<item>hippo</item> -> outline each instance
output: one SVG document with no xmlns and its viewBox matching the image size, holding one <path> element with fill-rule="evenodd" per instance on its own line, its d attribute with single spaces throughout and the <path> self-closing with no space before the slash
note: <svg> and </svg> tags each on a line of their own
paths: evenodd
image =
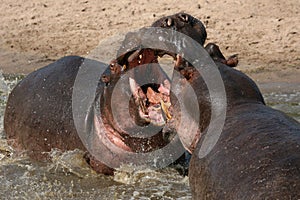
<svg viewBox="0 0 300 200">
<path fill-rule="evenodd" d="M 210 123 L 216 127 L 221 115 L 212 120 L 212 104 L 208 88 L 201 74 L 192 65 L 179 55 L 172 55 L 176 61 L 174 67 L 182 76 L 181 86 L 184 105 L 189 114 L 190 125 L 193 121 L 198 124 L 198 133 L 190 133 L 189 125 L 181 132 L 177 131 L 180 118 L 180 104 L 171 98 L 171 113 L 172 117 L 164 128 L 164 134 L 171 135 L 175 133 L 180 135 L 185 147 L 192 155 L 189 167 L 189 180 L 193 199 L 300 199 L 300 125 L 297 121 L 281 112 L 266 106 L 262 94 L 253 80 L 243 73 L 232 68 L 236 66 L 238 62 L 236 54 L 225 59 L 218 46 L 214 43 L 210 43 L 204 48 L 213 60 L 221 76 L 225 88 L 227 105 L 224 125 L 217 141 L 210 151 L 203 154 L 202 146 L 206 146 Z M 203 46 L 206 36 L 205 28 L 193 17 L 183 12 L 157 21 L 153 25 L 172 29 L 183 32 Z M 187 89 L 191 85 L 196 94 L 200 113 L 200 120 L 196 119 L 192 100 Z M 193 33 L 199 30 L 203 31 L 202 38 L 195 38 Z M 186 21 L 187 27 L 183 26 Z"/>
<path fill-rule="evenodd" d="M 205 141 L 206 137 L 214 137 L 215 132 L 208 134 L 210 123 L 216 127 L 220 121 L 221 115 L 216 115 L 212 121 L 212 100 L 208 88 L 200 72 L 180 58 L 180 55 L 176 55 L 177 59 L 174 69 L 179 71 L 182 76 L 181 86 L 184 105 L 189 114 L 189 123 L 198 122 L 198 130 L 195 134 L 190 132 L 188 126 L 183 131 L 178 132 L 180 105 L 171 99 L 172 117 L 164 128 L 164 133 L 170 135 L 175 133 L 180 135 L 185 147 L 192 155 L 189 167 L 189 178 L 193 199 L 298 199 L 300 195 L 300 125 L 297 121 L 281 112 L 266 106 L 262 95 L 255 82 L 243 73 L 217 60 L 213 60 L 223 80 L 226 94 L 225 96 L 227 104 L 225 112 L 225 121 L 218 139 L 216 143 L 207 154 L 203 154 L 202 146 L 206 145 Z M 195 118 L 193 102 L 187 91 L 187 85 L 191 86 L 196 94 L 200 115 L 199 121 Z"/>
<path fill-rule="evenodd" d="M 76 56 L 70 56 L 64 57 L 49 65 L 31 73 L 18 83 L 9 95 L 5 112 L 4 121 L 4 127 L 8 143 L 18 152 L 26 151 L 27 155 L 31 158 L 37 160 L 45 161 L 50 158 L 49 153 L 52 149 L 56 148 L 64 151 L 76 149 L 87 151 L 86 147 L 79 137 L 75 126 L 72 111 L 72 95 L 74 83 L 79 70 L 83 65 L 92 66 L 106 66 L 107 68 L 102 75 L 99 73 L 99 83 L 96 90 L 96 95 L 95 102 L 102 98 L 100 108 L 104 126 L 108 130 L 107 137 L 114 144 L 125 151 L 134 152 L 148 152 L 163 147 L 167 142 L 160 131 L 156 134 L 148 138 L 136 137 L 131 137 L 130 134 L 132 124 L 128 123 L 128 119 L 124 117 L 120 117 L 120 121 L 116 122 L 112 115 L 112 107 L 110 104 L 115 84 L 126 71 L 144 63 L 152 63 L 151 72 L 140 70 L 133 71 L 129 80 L 133 96 L 129 102 L 129 111 L 134 122 L 140 126 L 147 126 L 151 124 L 161 130 L 165 122 L 163 111 L 160 108 L 162 103 L 168 104 L 169 98 L 168 78 L 157 64 L 157 57 L 153 52 L 146 49 L 134 50 L 124 54 L 117 59 L 112 61 L 108 66 L 98 61 Z M 85 157 L 87 161 L 95 171 L 105 174 L 112 175 L 114 170 L 87 153 Z M 157 79 L 157 83 L 149 84 L 146 86 L 139 86 L 138 76 L 151 78 L 151 75 Z M 93 120 L 93 108 L 85 114 L 87 119 L 83 124 L 88 130 Z M 122 97 L 113 100 L 117 104 L 122 104 Z M 121 123 L 122 129 L 118 128 Z"/>
</svg>

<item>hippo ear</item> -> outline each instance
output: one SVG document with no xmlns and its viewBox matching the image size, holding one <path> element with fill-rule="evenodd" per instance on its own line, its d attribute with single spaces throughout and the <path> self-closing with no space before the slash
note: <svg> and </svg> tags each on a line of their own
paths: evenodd
<svg viewBox="0 0 300 200">
<path fill-rule="evenodd" d="M 239 61 L 238 60 L 238 54 L 233 54 L 235 55 L 232 55 L 229 57 L 228 58 L 226 61 L 226 65 L 230 66 L 231 67 L 236 67 L 237 66 Z"/>
</svg>

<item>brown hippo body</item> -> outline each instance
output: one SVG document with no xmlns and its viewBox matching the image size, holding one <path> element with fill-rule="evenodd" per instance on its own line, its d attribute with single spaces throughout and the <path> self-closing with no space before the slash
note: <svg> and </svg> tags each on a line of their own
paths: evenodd
<svg viewBox="0 0 300 200">
<path fill-rule="evenodd" d="M 221 118 L 221 114 L 211 121 L 212 113 L 212 100 L 208 88 L 200 73 L 182 59 L 178 61 L 178 55 L 174 68 L 188 81 L 182 81 L 184 107 L 188 113 L 190 122 L 195 121 L 199 122 L 199 130 L 196 134 L 189 132 L 189 123 L 179 134 L 183 141 L 193 141 L 187 148 L 192 154 L 189 170 L 189 178 L 194 200 L 208 199 L 300 199 L 300 124 L 283 113 L 266 106 L 260 91 L 254 81 L 241 72 L 232 68 L 239 64 L 235 54 L 226 60 L 217 45 L 210 43 L 204 47 L 217 66 L 225 87 L 227 104 L 225 122 L 220 136 L 212 150 L 205 157 L 201 152 L 201 148 L 205 141 L 209 125 L 218 126 L 214 122 Z M 157 21 L 152 25 L 172 29 L 186 34 L 203 46 L 206 38 L 206 32 L 203 24 L 193 17 L 185 13 L 173 14 Z M 173 117 L 164 129 L 164 134 L 171 134 L 177 131 L 181 111 L 179 103 L 174 103 L 172 99 Z M 183 91 L 186 83 L 190 84 L 196 93 L 200 115 L 199 121 L 195 118 L 193 102 L 188 92 Z M 194 34 L 198 31 L 203 34 Z"/>
<path fill-rule="evenodd" d="M 217 143 L 209 154 L 203 158 L 199 158 L 198 155 L 202 140 L 201 139 L 193 154 L 190 164 L 189 171 L 190 183 L 194 199 L 293 199 L 299 199 L 300 183 L 300 127 L 298 123 L 281 112 L 270 108 L 262 104 L 253 102 L 245 103 L 230 108 L 227 112 L 224 128 Z"/>
<path fill-rule="evenodd" d="M 31 158 L 41 160 L 49 159 L 49 153 L 54 147 L 64 151 L 77 148 L 86 151 L 86 146 L 82 142 L 75 127 L 72 110 L 72 99 L 73 87 L 76 77 L 81 65 L 85 63 L 89 65 L 101 65 L 101 63 L 96 61 L 74 56 L 68 56 L 61 59 L 28 75 L 13 89 L 8 100 L 4 120 L 4 127 L 8 141 L 17 151 L 26 151 Z M 103 75 L 99 74 L 99 83 L 96 94 L 97 98 L 88 111 L 81 127 L 87 131 L 93 131 L 93 126 L 95 107 L 98 100 L 102 99 L 100 107 L 105 128 L 110 132 L 108 137 L 112 142 L 118 143 L 119 147 L 132 152 L 148 152 L 164 146 L 167 142 L 164 138 L 161 132 L 149 138 L 131 137 L 129 133 L 134 128 L 132 123 L 128 123 L 128 116 L 122 117 L 123 110 L 120 110 L 121 121 L 116 122 L 112 113 L 112 107 L 110 104 L 115 85 L 121 77 L 122 70 L 130 70 L 135 68 L 136 66 L 150 63 L 155 64 L 160 53 L 156 51 L 136 48 L 139 44 L 134 44 L 133 49 L 124 49 L 120 48 L 125 54 L 118 52 L 121 56 L 112 62 Z M 150 103 L 154 108 L 159 106 L 152 95 L 153 102 L 150 101 L 152 93 L 147 91 L 144 86 L 142 89 L 147 97 L 140 97 L 148 104 L 141 106 L 136 102 L 139 96 L 130 99 L 129 106 L 131 117 L 138 126 L 146 126 L 150 123 L 157 121 L 159 122 L 159 126 L 162 130 L 161 117 L 155 111 L 151 113 L 154 119 L 149 119 L 149 116 L 141 115 L 141 107 L 148 107 Z M 185 31 L 195 38 L 204 38 L 203 43 L 206 37 L 205 28 L 201 22 L 188 16 L 183 14 L 176 18 L 184 23 L 177 23 L 181 31 Z M 155 78 L 162 84 L 167 79 L 165 74 L 157 67 L 151 67 L 152 71 L 140 69 L 135 71 L 131 75 L 139 85 L 139 79 L 146 82 Z M 101 173 L 111 174 L 113 169 L 104 165 L 91 155 L 88 154 L 87 159 L 94 169 Z M 120 105 L 124 105 L 121 93 L 119 97 L 114 99 L 114 103 Z M 154 91 L 154 96 L 159 92 L 160 86 L 156 84 L 151 85 Z M 132 41 L 124 41 L 126 47 L 126 42 L 132 44 Z M 130 33 L 126 39 L 130 39 Z M 136 89 L 141 89 L 137 85 Z M 122 128 L 118 127 L 122 123 Z M 95 133 L 93 137 L 98 137 Z"/>
<path fill-rule="evenodd" d="M 31 73 L 21 81 L 17 85 L 12 91 L 9 96 L 5 112 L 4 121 L 4 127 L 8 142 L 14 147 L 17 152 L 21 152 L 25 151 L 29 157 L 39 160 L 45 160 L 50 158 L 49 153 L 51 149 L 56 148 L 64 151 L 77 149 L 86 150 L 77 133 L 74 123 L 72 112 L 72 95 L 74 82 L 80 66 L 82 65 L 85 59 L 77 56 L 67 56 L 49 65 Z M 97 171 L 109 174 L 111 174 L 113 170 L 98 163 L 98 167 Z M 91 61 L 95 64 L 101 64 L 96 61 Z"/>
<path fill-rule="evenodd" d="M 53 63 L 30 74 L 16 85 L 10 94 L 8 100 L 5 113 L 4 126 L 7 137 L 9 143 L 21 150 L 25 148 L 28 154 L 38 158 L 46 157 L 48 155 L 41 152 L 49 152 L 54 147 L 66 150 L 77 148 L 83 149 L 83 146 L 78 136 L 73 122 L 72 109 L 72 92 L 73 86 L 79 67 L 83 62 L 83 57 L 73 57 L 65 57 Z"/>
<path fill-rule="evenodd" d="M 17 85 L 12 91 L 9 96 L 5 113 L 4 122 L 4 127 L 8 142 L 19 152 L 25 151 L 32 159 L 43 160 L 49 159 L 49 153 L 54 147 L 63 151 L 78 149 L 86 151 L 86 144 L 90 142 L 86 140 L 84 145 L 77 132 L 74 122 L 72 108 L 72 100 L 73 88 L 76 77 L 81 66 L 95 68 L 101 66 L 108 67 L 103 74 L 99 74 L 99 82 L 97 88 L 95 88 L 95 101 L 91 103 L 90 107 L 85 115 L 82 119 L 81 126 L 86 132 L 96 138 L 104 129 L 96 129 L 95 134 L 90 132 L 94 130 L 95 113 L 100 114 L 99 110 L 94 109 L 100 109 L 106 131 L 106 137 L 117 146 L 126 151 L 133 152 L 148 152 L 163 146 L 167 143 L 159 131 L 149 138 L 131 137 L 130 130 L 133 129 L 132 124 L 128 123 L 128 118 L 122 117 L 122 112 L 127 113 L 127 110 L 120 110 L 120 120 L 116 123 L 112 115 L 112 106 L 119 105 L 129 104 L 129 112 L 136 123 L 143 127 L 148 125 L 150 121 L 146 121 L 139 116 L 138 108 L 132 98 L 129 102 L 123 102 L 122 97 L 130 92 L 124 91 L 119 97 L 114 99 L 114 105 L 110 105 L 113 91 L 116 83 L 121 76 L 120 64 L 112 62 L 109 66 L 97 61 L 75 56 L 64 57 L 49 65 L 31 73 L 21 81 Z M 107 174 L 112 174 L 113 170 L 100 162 L 94 156 L 87 154 L 87 160 L 97 172 Z M 155 66 L 152 72 L 147 71 L 144 73 L 150 73 L 154 74 L 163 81 L 166 77 L 164 73 L 156 72 L 161 70 L 159 66 Z M 153 55 L 145 56 L 148 52 L 145 50 L 139 53 L 146 58 Z M 131 60 L 130 65 L 134 65 L 139 56 L 137 56 Z M 101 104 L 97 107 L 95 106 L 101 100 Z M 121 123 L 123 129 L 118 128 Z M 80 97 L 84 100 L 85 96 Z M 157 130 L 161 129 L 159 125 Z"/>
<path fill-rule="evenodd" d="M 200 119 L 199 127 L 200 131 L 199 137 L 192 140 L 200 142 L 190 146 L 189 150 L 193 153 L 189 168 L 189 178 L 193 199 L 287 199 L 299 199 L 300 193 L 300 124 L 280 111 L 275 110 L 265 105 L 261 94 L 258 88 L 252 80 L 244 74 L 219 62 L 216 62 L 225 86 L 227 103 L 226 116 L 225 123 L 220 136 L 217 142 L 210 152 L 204 157 L 200 156 L 200 149 L 206 136 L 211 114 L 211 105 L 208 90 L 203 80 L 196 70 L 187 76 L 191 77 L 188 81 L 192 86 L 196 93 L 199 101 Z M 177 133 L 185 137 L 189 135 L 194 135 L 187 131 L 184 133 Z M 184 98 L 185 105 L 189 105 L 190 98 Z M 192 108 L 189 112 L 193 112 Z M 191 116 L 190 120 L 194 120 Z"/>
</svg>

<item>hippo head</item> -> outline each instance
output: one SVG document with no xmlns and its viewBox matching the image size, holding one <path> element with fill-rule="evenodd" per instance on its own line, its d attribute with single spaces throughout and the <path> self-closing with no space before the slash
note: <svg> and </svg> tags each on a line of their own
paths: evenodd
<svg viewBox="0 0 300 200">
<path fill-rule="evenodd" d="M 199 128 L 197 133 L 193 134 L 189 133 L 189 129 L 187 128 L 180 133 L 181 139 L 186 149 L 190 152 L 192 152 L 197 142 L 207 129 L 211 121 L 212 104 L 210 103 L 215 100 L 210 98 L 210 93 L 202 75 L 194 66 L 179 55 L 170 54 L 175 60 L 174 70 L 178 71 L 182 76 L 181 87 L 183 99 L 182 100 L 188 116 L 190 122 L 199 123 Z M 255 83 L 251 79 L 241 72 L 231 68 L 236 66 L 238 63 L 237 55 L 230 56 L 228 59 L 225 59 L 218 46 L 213 43 L 208 43 L 205 48 L 208 54 L 216 65 L 208 67 L 217 67 L 225 87 L 227 107 L 228 110 L 238 104 L 252 102 L 264 103 L 263 97 Z M 171 29 L 182 33 L 190 37 L 202 46 L 206 40 L 207 34 L 204 26 L 201 21 L 186 13 L 179 13 L 174 15 L 164 17 L 154 22 L 152 26 Z M 171 135 L 178 134 L 177 130 L 181 119 L 181 111 L 179 103 L 171 97 L 171 107 L 168 109 L 172 110 L 172 117 L 165 126 L 163 131 L 165 135 Z M 194 115 L 195 111 L 193 104 L 188 91 L 189 86 L 191 85 L 197 96 L 200 118 L 196 121 L 197 116 Z M 197 135 L 195 138 L 188 138 L 191 137 Z"/>
<path fill-rule="evenodd" d="M 174 68 L 176 70 L 180 70 L 182 75 L 181 88 L 182 100 L 181 98 L 182 104 L 175 102 L 171 99 L 172 118 L 168 122 L 164 128 L 163 132 L 167 135 L 179 134 L 184 147 L 191 153 L 193 152 L 199 140 L 205 136 L 210 125 L 214 126 L 216 119 L 223 114 L 213 116 L 212 111 L 213 109 L 217 110 L 220 109 L 218 105 L 213 108 L 213 102 L 218 102 L 219 100 L 212 97 L 206 82 L 210 77 L 203 77 L 203 74 L 190 65 L 186 65 L 186 63 L 179 64 L 178 61 Z M 239 106 L 251 103 L 258 104 L 265 104 L 263 97 L 259 89 L 253 80 L 243 73 L 229 66 L 219 62 L 215 62 L 215 66 L 207 66 L 210 67 L 216 67 L 224 85 L 224 97 L 217 95 L 217 98 L 224 98 L 226 106 L 224 112 L 226 117 L 229 112 Z M 190 124 L 197 123 L 198 125 L 198 131 L 194 133 L 190 133 L 188 126 L 180 132 L 178 132 L 179 123 L 182 117 L 179 113 L 182 109 L 184 105 L 184 109 Z M 197 97 L 197 101 L 199 110 L 199 115 L 195 116 L 195 110 L 194 105 L 194 99 L 191 99 L 189 89 L 191 86 Z M 176 65 L 182 66 L 178 68 Z"/>
<path fill-rule="evenodd" d="M 176 96 L 171 93 L 171 83 L 169 78 L 159 65 L 158 58 L 166 54 L 170 55 L 175 60 L 174 69 L 182 75 L 183 82 L 188 83 L 192 86 L 196 93 L 200 111 L 201 118 L 199 124 L 199 132 L 198 137 L 206 129 L 210 121 L 211 109 L 209 94 L 207 87 L 201 76 L 190 63 L 186 62 L 178 53 L 172 53 L 158 49 L 144 47 L 138 37 L 133 33 L 128 33 L 117 54 L 116 59 L 112 60 L 107 71 L 102 76 L 99 92 L 101 91 L 98 96 L 101 100 L 98 110 L 101 110 L 101 114 L 102 120 L 107 131 L 106 136 L 114 145 L 131 152 L 149 152 L 161 148 L 170 142 L 173 136 L 177 134 L 177 126 L 182 116 L 181 109 L 177 102 Z M 187 14 L 180 13 L 174 15 L 162 18 L 154 23 L 153 27 L 167 28 L 172 29 L 187 35 L 202 46 L 206 38 L 206 32 L 202 22 Z M 255 100 L 257 92 L 255 88 L 250 84 L 248 92 L 244 93 L 244 86 L 237 83 L 238 75 L 234 75 L 230 78 L 231 71 L 220 62 L 220 66 L 221 75 L 225 77 L 230 82 L 228 87 L 226 86 L 226 91 L 233 91 L 229 98 L 232 99 L 240 99 L 239 93 L 246 94 L 253 93 Z M 193 121 L 193 108 L 187 106 L 188 115 L 190 115 L 190 120 Z M 183 99 L 185 105 L 189 105 L 189 95 L 186 95 Z M 241 84 L 249 84 L 249 80 L 242 77 Z M 183 132 L 178 134 L 188 137 L 188 133 Z M 148 137 L 140 137 L 139 134 L 146 134 Z M 185 146 L 191 152 L 193 147 Z M 148 127 L 152 127 L 149 133 Z M 182 88 L 184 95 L 184 84 Z M 190 131 L 187 127 L 186 131 Z"/>
<path fill-rule="evenodd" d="M 168 111 L 170 104 L 170 81 L 167 75 L 161 68 L 158 62 L 158 51 L 151 49 L 143 48 L 137 43 L 132 44 L 133 38 L 131 33 L 128 33 L 119 51 L 116 59 L 112 60 L 107 71 L 102 75 L 98 98 L 100 98 L 99 110 L 101 110 L 102 119 L 107 133 L 107 138 L 115 145 L 127 151 L 134 152 L 149 152 L 162 147 L 169 142 L 163 137 L 162 130 L 167 121 L 171 117 Z"/>
<path fill-rule="evenodd" d="M 158 62 L 158 58 L 167 54 L 174 58 L 175 63 L 175 68 L 182 67 L 178 65 L 182 60 L 179 55 L 159 49 L 144 48 L 135 32 L 127 34 L 117 54 L 117 58 L 112 60 L 106 73 L 104 73 L 101 79 L 105 86 L 103 86 L 102 103 L 101 108 L 105 126 L 109 133 L 108 137 L 115 145 L 127 150 L 135 152 L 148 152 L 166 145 L 175 134 L 167 134 L 163 133 L 163 129 L 172 117 L 172 105 L 177 101 L 170 91 L 171 84 L 169 78 L 161 68 Z M 203 45 L 207 36 L 205 28 L 201 21 L 188 14 L 183 13 L 179 13 L 174 15 L 161 18 L 152 24 L 153 27 L 165 28 L 175 30 L 189 36 L 197 42 Z M 152 125 L 154 133 L 149 133 L 153 137 L 141 138 L 136 135 L 132 135 L 136 130 L 136 125 L 147 128 Z M 121 83 L 122 87 L 115 87 Z M 120 116 L 116 118 L 115 112 Z M 171 96 L 173 101 L 171 104 Z M 115 109 L 115 105 L 119 106 Z M 129 108 L 129 116 L 127 114 Z M 176 118 L 180 118 L 179 114 Z M 180 73 L 187 71 L 183 70 Z M 130 93 L 130 98 L 127 97 Z"/>
</svg>

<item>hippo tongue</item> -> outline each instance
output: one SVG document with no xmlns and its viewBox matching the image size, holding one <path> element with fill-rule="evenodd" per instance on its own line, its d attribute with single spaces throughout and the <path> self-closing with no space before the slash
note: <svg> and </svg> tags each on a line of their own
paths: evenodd
<svg viewBox="0 0 300 200">
<path fill-rule="evenodd" d="M 158 93 L 154 92 L 152 88 L 150 87 L 147 88 L 147 93 L 146 95 L 148 99 L 149 102 L 155 104 L 159 104 L 162 98 L 162 94 L 160 93 Z"/>
</svg>

